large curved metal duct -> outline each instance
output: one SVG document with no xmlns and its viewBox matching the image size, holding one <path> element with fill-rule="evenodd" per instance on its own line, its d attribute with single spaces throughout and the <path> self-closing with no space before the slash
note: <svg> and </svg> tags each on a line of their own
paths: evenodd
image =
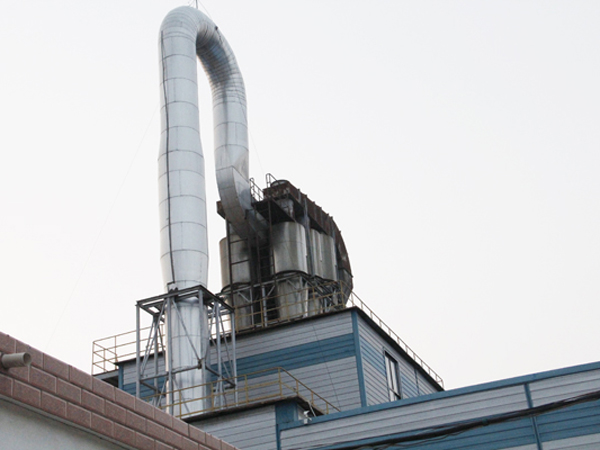
<svg viewBox="0 0 600 450">
<path fill-rule="evenodd" d="M 252 210 L 249 179 L 248 146 L 245 90 L 243 80 L 232 50 L 213 22 L 198 10 L 188 7 L 179 7 L 170 12 L 163 21 L 160 33 L 161 111 L 162 124 L 159 163 L 160 215 L 161 227 L 161 262 L 164 280 L 169 290 L 175 287 L 180 289 L 199 284 L 206 285 L 208 263 L 204 161 L 199 132 L 199 123 L 196 55 L 200 60 L 210 81 L 213 103 L 216 173 L 221 202 L 227 219 L 239 236 L 247 237 L 262 229 L 261 220 Z"/>
<path fill-rule="evenodd" d="M 199 120 L 197 78 L 197 56 L 203 65 L 210 81 L 213 97 L 216 174 L 221 201 L 226 217 L 239 236 L 248 237 L 260 229 L 260 223 L 252 213 L 250 187 L 248 173 L 248 147 L 245 90 L 242 77 L 231 49 L 213 22 L 197 10 L 189 7 L 180 7 L 170 12 L 161 24 L 160 39 L 161 113 L 162 122 L 159 161 L 159 185 L 161 233 L 161 265 L 167 290 L 183 289 L 200 284 L 206 287 L 208 274 L 208 256 L 204 162 L 199 132 Z M 170 343 L 167 350 L 167 365 L 171 373 L 177 374 L 171 381 L 170 389 L 179 389 L 202 385 L 206 382 L 206 370 L 208 350 L 208 329 L 207 314 L 200 297 L 179 300 L 174 306 L 175 312 L 168 312 L 167 323 Z M 204 387 L 183 390 L 181 401 L 187 411 L 204 409 Z"/>
</svg>

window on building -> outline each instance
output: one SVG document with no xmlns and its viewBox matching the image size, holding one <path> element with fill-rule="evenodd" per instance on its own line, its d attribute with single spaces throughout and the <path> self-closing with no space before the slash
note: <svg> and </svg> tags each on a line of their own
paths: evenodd
<svg viewBox="0 0 600 450">
<path fill-rule="evenodd" d="M 392 357 L 386 353 L 384 355 L 385 361 L 387 380 L 388 389 L 389 395 L 389 400 L 393 401 L 401 399 L 401 393 L 399 380 L 398 365 L 397 361 Z"/>
</svg>

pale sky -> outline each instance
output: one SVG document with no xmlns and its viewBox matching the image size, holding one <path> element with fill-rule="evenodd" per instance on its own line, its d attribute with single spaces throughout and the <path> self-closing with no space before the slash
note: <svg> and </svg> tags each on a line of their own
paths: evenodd
<svg viewBox="0 0 600 450">
<path fill-rule="evenodd" d="M 342 231 L 354 273 L 355 292 L 453 388 L 599 360 L 600 260 L 600 1 L 332 1 L 243 1 L 203 0 L 199 8 L 210 15 L 231 45 L 244 75 L 248 97 L 252 174 L 263 187 L 265 172 L 293 183 L 331 214 Z M 0 4 L 0 131 L 2 138 L 0 247 L 3 294 L 0 330 L 89 372 L 92 341 L 135 328 L 135 301 L 163 293 L 158 246 L 157 166 L 159 114 L 157 35 L 166 12 L 187 1 L 106 0 L 101 2 L 54 0 L 3 0 Z M 202 125 L 209 195 L 210 290 L 220 291 L 217 241 L 224 235 L 224 222 L 216 215 L 210 96 L 206 79 L 201 75 Z"/>
</svg>

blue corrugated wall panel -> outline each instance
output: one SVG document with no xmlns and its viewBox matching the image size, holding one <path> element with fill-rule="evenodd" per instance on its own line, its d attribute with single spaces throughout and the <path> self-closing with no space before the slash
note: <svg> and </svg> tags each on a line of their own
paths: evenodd
<svg viewBox="0 0 600 450">
<path fill-rule="evenodd" d="M 419 394 L 418 388 L 414 380 L 408 377 L 402 371 L 400 374 L 401 385 L 401 389 L 403 397 L 417 397 Z"/>
<path fill-rule="evenodd" d="M 361 336 L 360 339 L 361 353 L 365 362 L 367 362 L 381 374 L 383 383 L 387 384 L 385 364 L 383 350 L 377 350 L 368 340 Z M 402 370 L 399 371 L 401 385 L 401 389 L 403 398 L 410 397 L 416 397 L 420 394 L 414 378 L 408 377 L 406 373 Z"/>
<path fill-rule="evenodd" d="M 537 422 L 538 428 L 542 442 L 569 438 L 584 435 L 600 433 L 600 401 L 577 405 L 561 410 L 541 415 L 537 417 Z"/>
<path fill-rule="evenodd" d="M 535 443 L 535 438 L 530 419 L 521 419 L 521 420 L 508 423 L 493 425 L 475 429 L 460 434 L 448 436 L 444 438 L 438 438 L 428 443 L 420 443 L 417 447 L 421 450 L 457 450 L 461 449 L 468 450 L 498 450 L 512 447 L 516 447 Z"/>
<path fill-rule="evenodd" d="M 382 352 L 378 351 L 362 336 L 360 337 L 361 353 L 365 361 L 369 363 L 377 370 L 381 373 L 384 378 L 386 377 L 386 372 L 385 365 L 384 356 Z"/>
<path fill-rule="evenodd" d="M 136 396 L 136 383 L 128 383 L 119 388 L 130 394 Z M 149 397 L 155 394 L 155 391 L 143 385 L 142 385 L 140 389 L 140 396 L 143 398 Z M 158 380 L 158 389 L 162 391 L 165 381 L 165 377 L 159 377 Z"/>
<path fill-rule="evenodd" d="M 238 359 L 237 366 L 238 375 L 241 375 L 277 367 L 281 367 L 286 370 L 291 370 L 354 356 L 356 352 L 353 335 L 351 333 L 318 341 L 285 348 L 285 349 L 278 350 Z M 216 365 L 212 367 L 216 370 Z"/>
<path fill-rule="evenodd" d="M 485 426 L 460 433 L 443 436 L 420 441 L 410 441 L 385 447 L 389 449 L 401 449 L 412 448 L 422 450 L 497 450 L 527 445 L 535 443 L 535 436 L 529 417 L 505 423 Z M 364 444 L 367 449 L 370 445 L 377 445 L 377 442 L 387 437 L 382 436 L 375 439 L 355 442 L 355 444 Z M 336 448 L 334 444 L 318 448 L 323 450 Z M 409 436 L 413 433 L 399 434 L 397 437 Z M 428 430 L 420 430 L 421 433 Z M 391 438 L 397 436 L 387 436 Z"/>
</svg>

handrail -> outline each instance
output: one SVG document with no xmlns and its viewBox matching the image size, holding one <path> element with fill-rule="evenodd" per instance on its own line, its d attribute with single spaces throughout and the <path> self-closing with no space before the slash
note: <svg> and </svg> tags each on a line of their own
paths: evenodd
<svg viewBox="0 0 600 450">
<path fill-rule="evenodd" d="M 234 407 L 244 406 L 272 400 L 287 398 L 291 396 L 297 397 L 303 400 L 313 412 L 317 411 L 326 414 L 340 409 L 315 392 L 283 368 L 276 367 L 245 374 L 220 381 L 215 381 L 195 386 L 165 392 L 143 398 L 148 401 L 155 401 L 162 410 L 170 410 L 173 415 L 180 418 L 217 411 Z M 167 399 L 176 399 L 187 398 L 181 393 L 190 389 L 206 393 L 204 396 L 190 400 L 176 400 L 169 403 Z M 235 388 L 225 388 L 225 386 L 235 386 Z"/>
<path fill-rule="evenodd" d="M 403 350 L 416 362 L 424 369 L 426 373 L 430 376 L 439 384 L 443 387 L 443 379 L 410 348 L 388 325 L 384 323 L 382 319 L 378 316 L 353 292 L 352 292 L 347 302 L 360 309 L 397 343 L 400 347 Z"/>
<path fill-rule="evenodd" d="M 350 307 L 356 307 L 362 311 L 378 326 L 434 380 L 443 388 L 443 379 L 376 314 L 366 304 L 360 297 L 353 292 L 344 295 L 342 283 L 336 282 L 327 282 L 323 281 L 316 285 L 311 285 L 287 294 L 285 302 L 273 302 L 276 296 L 266 298 L 236 306 L 236 332 L 262 328 L 276 324 L 294 321 L 305 317 L 318 315 Z M 135 357 L 135 331 L 93 341 L 93 351 L 92 372 L 96 374 L 116 369 L 116 363 Z M 224 331 L 231 330 L 230 316 L 224 318 Z M 233 295 L 242 295 L 247 287 L 233 289 Z M 226 290 L 225 296 L 232 295 L 230 290 Z M 290 279 L 297 275 L 291 274 Z"/>
<path fill-rule="evenodd" d="M 99 339 L 92 342 L 92 374 L 94 375 L 117 369 L 117 365 L 120 361 L 124 361 L 135 358 L 136 354 L 136 331 L 131 331 Z M 141 332 L 149 331 L 151 327 L 141 328 Z M 164 351 L 164 348 L 160 342 L 160 351 Z"/>
<path fill-rule="evenodd" d="M 253 177 L 249 179 L 250 184 L 250 188 L 251 196 L 254 202 L 258 202 L 263 200 L 263 192 L 261 188 L 257 185 Z"/>
</svg>

